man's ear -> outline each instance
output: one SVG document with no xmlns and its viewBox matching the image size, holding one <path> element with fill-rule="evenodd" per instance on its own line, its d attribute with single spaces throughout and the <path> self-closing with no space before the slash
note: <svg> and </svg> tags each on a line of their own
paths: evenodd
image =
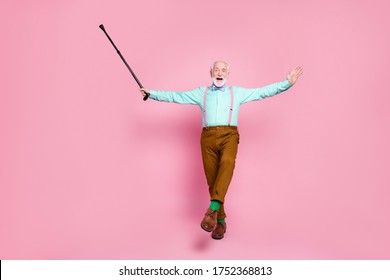
<svg viewBox="0 0 390 280">
<path fill-rule="evenodd" d="M 210 77 L 212 77 L 212 70 L 210 70 Z"/>
</svg>

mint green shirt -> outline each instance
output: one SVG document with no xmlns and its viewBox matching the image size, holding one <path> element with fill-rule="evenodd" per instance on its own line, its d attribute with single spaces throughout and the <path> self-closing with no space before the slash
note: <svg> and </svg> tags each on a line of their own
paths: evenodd
<svg viewBox="0 0 390 280">
<path fill-rule="evenodd" d="M 264 99 L 264 98 L 273 96 L 286 90 L 293 86 L 286 80 L 275 83 L 259 88 L 255 88 L 251 89 L 234 86 L 231 87 L 234 95 L 234 100 L 231 123 L 231 126 L 238 126 L 238 117 L 240 105 L 252 101 Z M 209 88 L 206 98 L 206 110 L 207 126 L 219 126 L 228 125 L 230 109 L 231 99 L 229 88 L 225 85 L 225 91 L 213 90 L 211 85 Z M 154 90 L 150 90 L 150 98 L 151 98 L 157 101 L 170 102 L 181 104 L 188 104 L 197 105 L 200 107 L 202 114 L 202 126 L 205 127 L 204 112 L 204 95 L 206 88 L 204 85 L 195 89 L 188 91 L 178 92 Z"/>
</svg>

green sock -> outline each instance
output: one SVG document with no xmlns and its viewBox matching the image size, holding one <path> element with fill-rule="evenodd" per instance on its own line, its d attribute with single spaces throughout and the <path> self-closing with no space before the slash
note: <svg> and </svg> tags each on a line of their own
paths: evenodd
<svg viewBox="0 0 390 280">
<path fill-rule="evenodd" d="M 221 204 L 219 201 L 213 200 L 212 199 L 210 206 L 211 209 L 215 211 L 219 211 L 220 207 L 220 203 Z"/>
<path fill-rule="evenodd" d="M 218 219 L 217 222 L 221 224 L 226 224 L 225 219 Z"/>
</svg>

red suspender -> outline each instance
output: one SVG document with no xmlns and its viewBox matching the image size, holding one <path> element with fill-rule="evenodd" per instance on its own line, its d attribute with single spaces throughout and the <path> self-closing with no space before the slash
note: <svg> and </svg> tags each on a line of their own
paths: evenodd
<svg viewBox="0 0 390 280">
<path fill-rule="evenodd" d="M 204 117 L 204 127 L 209 127 L 207 126 L 206 111 L 206 97 L 209 89 L 207 86 L 204 93 L 204 105 L 203 109 Z"/>
<path fill-rule="evenodd" d="M 231 87 L 229 87 L 229 89 L 231 97 L 230 109 L 229 116 L 228 126 L 230 126 L 231 122 L 233 109 L 234 101 L 234 95 Z"/>
<path fill-rule="evenodd" d="M 233 91 L 231 87 L 229 87 L 229 91 L 231 96 L 231 100 L 229 114 L 228 126 L 230 126 L 231 122 L 233 109 L 234 103 L 234 96 Z M 207 123 L 206 114 L 206 100 L 207 94 L 209 90 L 209 89 L 207 86 L 204 93 L 203 115 L 204 117 L 204 127 L 208 127 Z"/>
</svg>

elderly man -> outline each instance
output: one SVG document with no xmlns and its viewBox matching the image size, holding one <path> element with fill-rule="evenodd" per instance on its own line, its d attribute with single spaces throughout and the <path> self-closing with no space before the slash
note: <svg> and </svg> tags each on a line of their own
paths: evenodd
<svg viewBox="0 0 390 280">
<path fill-rule="evenodd" d="M 290 88 L 297 80 L 302 73 L 302 68 L 298 66 L 288 73 L 286 80 L 268 85 L 260 88 L 249 89 L 235 86 L 227 87 L 226 83 L 229 76 L 229 65 L 223 61 L 216 61 L 211 65 L 210 75 L 213 81 L 212 85 L 207 87 L 203 86 L 190 91 L 178 92 L 151 90 L 144 88 L 140 88 L 142 95 L 149 93 L 151 98 L 157 101 L 172 102 L 183 104 L 194 104 L 200 107 L 202 114 L 202 124 L 203 128 L 201 136 L 201 147 L 203 164 L 209 190 L 210 198 L 211 203 L 201 223 L 201 228 L 208 232 L 212 232 L 211 236 L 215 239 L 222 239 L 226 231 L 226 214 L 224 209 L 225 197 L 233 175 L 239 140 L 239 133 L 237 128 L 240 105 L 250 101 L 260 100 L 264 98 L 273 96 Z"/>
</svg>

